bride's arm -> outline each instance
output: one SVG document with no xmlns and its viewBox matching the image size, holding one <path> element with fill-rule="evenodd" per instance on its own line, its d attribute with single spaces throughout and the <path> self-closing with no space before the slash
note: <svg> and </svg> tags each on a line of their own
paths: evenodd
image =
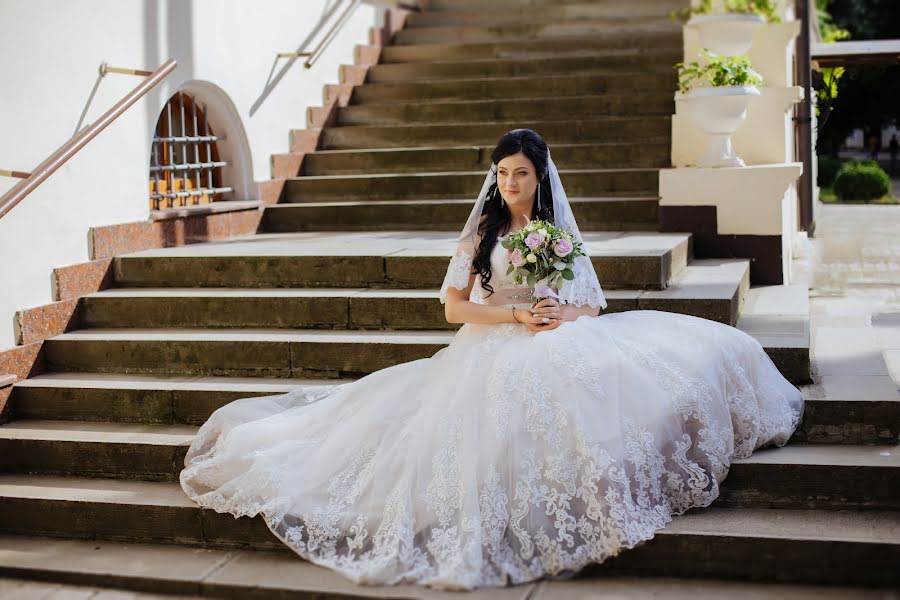
<svg viewBox="0 0 900 600">
<path fill-rule="evenodd" d="M 445 318 L 450 323 L 463 323 L 482 324 L 511 323 L 515 322 L 526 323 L 540 323 L 540 317 L 532 317 L 531 312 L 523 309 L 517 309 L 513 310 L 507 307 L 478 304 L 468 300 L 476 279 L 475 275 L 470 275 L 468 286 L 461 290 L 451 286 L 446 290 Z"/>
</svg>

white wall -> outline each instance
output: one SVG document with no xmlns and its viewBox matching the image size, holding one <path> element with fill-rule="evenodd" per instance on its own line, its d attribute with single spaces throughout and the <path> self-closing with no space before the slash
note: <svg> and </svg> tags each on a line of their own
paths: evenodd
<svg viewBox="0 0 900 600">
<path fill-rule="evenodd" d="M 88 260 L 87 236 L 89 227 L 147 219 L 149 210 L 148 169 L 152 134 L 159 114 L 168 98 L 185 85 L 227 99 L 219 111 L 230 112 L 236 124 L 229 144 L 246 144 L 245 181 L 269 179 L 270 154 L 288 151 L 288 130 L 306 126 L 306 107 L 321 105 L 323 84 L 338 82 L 339 64 L 352 64 L 354 45 L 368 43 L 368 28 L 382 24 L 382 11 L 366 4 L 359 7 L 313 68 L 306 70 L 299 59 L 285 72 L 286 60 L 275 62 L 276 52 L 311 49 L 346 5 L 338 0 L 81 0 L 0 0 L 0 55 L 5 58 L 0 87 L 0 168 L 29 171 L 72 136 L 85 111 L 84 125 L 97 118 L 138 83 L 138 77 L 112 74 L 98 81 L 99 64 L 152 70 L 171 56 L 179 62 L 176 70 L 0 221 L 0 250 L 3 286 L 0 295 L 0 350 L 14 345 L 13 315 L 19 309 L 51 302 L 51 269 Z M 18 180 L 0 177 L 0 196 Z M 335 10 L 327 24 L 321 24 L 326 14 Z"/>
</svg>

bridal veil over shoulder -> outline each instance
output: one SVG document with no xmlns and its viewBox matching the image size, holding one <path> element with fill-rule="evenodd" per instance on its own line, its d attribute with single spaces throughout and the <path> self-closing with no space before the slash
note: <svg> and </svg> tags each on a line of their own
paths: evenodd
<svg viewBox="0 0 900 600">
<path fill-rule="evenodd" d="M 367 585 L 413 582 L 439 588 L 458 589 L 526 582 L 547 575 L 565 575 L 648 540 L 676 514 L 712 503 L 734 457 L 744 457 L 762 445 L 787 443 L 804 409 L 800 392 L 782 377 L 756 340 L 730 326 L 694 317 L 654 311 L 632 311 L 578 319 L 537 335 L 519 324 L 463 325 L 449 346 L 432 357 L 388 368 L 343 386 L 301 387 L 285 394 L 237 400 L 216 410 L 200 429 L 187 454 L 180 481 L 185 492 L 200 505 L 239 516 L 262 515 L 271 531 L 300 556 Z M 495 174 L 492 166 L 449 267 L 442 291 L 467 288 L 481 208 Z M 475 279 L 472 301 L 515 305 L 531 295 L 505 276 L 505 251 L 497 243 L 491 255 L 494 294 L 486 294 Z M 590 260 L 585 259 L 560 295 L 570 303 L 604 307 L 606 302 Z M 551 166 L 555 219 L 563 228 L 578 231 L 555 166 Z"/>
</svg>

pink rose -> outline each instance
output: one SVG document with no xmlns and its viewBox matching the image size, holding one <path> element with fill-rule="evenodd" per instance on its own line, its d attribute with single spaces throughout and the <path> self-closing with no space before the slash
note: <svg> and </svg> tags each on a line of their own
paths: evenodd
<svg viewBox="0 0 900 600">
<path fill-rule="evenodd" d="M 571 253 L 573 249 L 573 244 L 567 240 L 563 238 L 563 239 L 558 240 L 554 247 L 554 251 L 556 255 L 560 257 L 564 257 Z"/>
<path fill-rule="evenodd" d="M 525 263 L 525 259 L 520 249 L 515 249 L 510 253 L 509 257 L 509 261 L 513 266 L 517 268 L 523 266 Z"/>
<path fill-rule="evenodd" d="M 539 247 L 544 243 L 544 237 L 540 233 L 536 232 L 532 232 L 526 237 L 525 242 L 526 246 L 532 250 L 534 250 Z"/>
</svg>

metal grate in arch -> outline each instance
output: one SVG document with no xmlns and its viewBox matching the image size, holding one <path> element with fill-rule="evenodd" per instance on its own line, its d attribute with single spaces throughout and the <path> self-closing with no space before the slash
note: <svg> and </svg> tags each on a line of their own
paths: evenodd
<svg viewBox="0 0 900 600">
<path fill-rule="evenodd" d="M 215 135 L 208 121 L 206 107 L 195 100 L 193 96 L 184 92 L 177 92 L 167 103 L 158 120 L 152 144 L 149 185 L 151 210 L 155 210 L 204 204 L 223 199 L 222 195 L 232 192 L 232 188 L 223 184 L 222 170 L 228 163 L 220 159 L 215 143 L 225 137 Z"/>
</svg>

